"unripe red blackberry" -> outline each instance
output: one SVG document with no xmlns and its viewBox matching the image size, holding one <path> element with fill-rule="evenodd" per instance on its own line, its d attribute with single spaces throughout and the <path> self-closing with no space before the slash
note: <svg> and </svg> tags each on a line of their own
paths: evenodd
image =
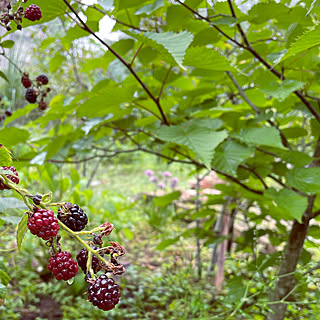
<svg viewBox="0 0 320 320">
<path fill-rule="evenodd" d="M 77 204 L 73 204 L 68 202 L 63 205 L 63 207 L 58 209 L 58 219 L 62 222 L 73 231 L 80 231 L 85 228 L 86 225 L 88 221 L 87 215 L 84 212 Z"/>
<path fill-rule="evenodd" d="M 63 280 L 67 281 L 75 276 L 78 270 L 78 266 L 75 260 L 72 259 L 72 254 L 66 251 L 62 251 L 64 252 L 60 252 L 53 256 L 49 258 L 49 260 L 48 269 L 53 273 L 57 280 Z"/>
<path fill-rule="evenodd" d="M 28 102 L 33 103 L 35 103 L 37 100 L 37 94 L 34 92 L 36 91 L 31 88 L 30 88 L 28 89 L 27 90 L 25 96 L 25 98 Z"/>
<path fill-rule="evenodd" d="M 44 101 L 40 101 L 38 105 L 39 109 L 41 110 L 45 110 L 47 107 L 47 103 Z"/>
<path fill-rule="evenodd" d="M 41 8 L 33 4 L 30 5 L 30 6 L 26 8 L 24 13 L 24 17 L 29 20 L 32 21 L 40 20 L 42 17 Z"/>
<path fill-rule="evenodd" d="M 60 228 L 57 218 L 54 215 L 53 211 L 44 209 L 35 208 L 33 214 L 30 215 L 28 221 L 27 225 L 31 233 L 45 240 L 49 240 L 52 237 L 56 236 Z"/>
<path fill-rule="evenodd" d="M 30 88 L 32 86 L 32 82 L 29 78 L 28 75 L 26 75 L 24 74 L 21 79 L 21 82 L 25 88 Z"/>
<path fill-rule="evenodd" d="M 87 249 L 84 248 L 77 254 L 76 259 L 77 261 L 79 266 L 86 275 L 87 272 L 87 267 L 88 253 Z M 100 261 L 96 256 L 92 255 L 92 261 L 91 265 L 94 272 L 95 273 L 97 273 L 100 269 L 101 271 L 101 266 L 99 261 Z M 104 253 L 100 252 L 100 256 L 103 256 L 103 254 Z M 98 248 L 94 247 L 92 248 L 95 250 Z"/>
<path fill-rule="evenodd" d="M 14 176 L 8 174 L 4 175 L 9 179 L 16 184 L 19 184 L 19 177 L 14 177 L 19 175 L 18 174 L 14 166 L 6 167 L 8 166 L 3 166 L 2 169 L 5 170 L 10 170 L 14 175 L 16 176 Z M 8 185 L 4 184 L 2 180 L 0 180 L 0 190 L 9 189 L 11 188 Z"/>
<path fill-rule="evenodd" d="M 39 75 L 36 79 L 38 82 L 45 85 L 48 84 L 49 80 L 47 76 L 45 75 Z"/>
<path fill-rule="evenodd" d="M 102 310 L 107 311 L 113 309 L 118 302 L 119 302 L 120 294 L 119 286 L 116 284 L 112 278 L 108 278 L 106 275 L 102 275 L 97 278 L 95 282 L 89 285 L 87 289 L 89 301 L 95 306 Z"/>
</svg>

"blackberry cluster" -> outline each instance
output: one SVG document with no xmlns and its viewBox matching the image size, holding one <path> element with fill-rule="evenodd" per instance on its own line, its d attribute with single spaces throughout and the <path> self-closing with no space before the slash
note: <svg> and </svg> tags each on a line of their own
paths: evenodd
<svg viewBox="0 0 320 320">
<path fill-rule="evenodd" d="M 88 222 L 88 220 L 87 216 L 81 208 L 76 204 L 73 204 L 68 202 L 64 204 L 64 206 L 58 209 L 58 219 L 73 231 L 80 231 L 85 228 Z"/>
<path fill-rule="evenodd" d="M 51 237 L 55 237 L 57 234 L 60 228 L 58 221 L 53 212 L 54 211 L 44 209 L 40 209 L 36 207 L 35 207 L 33 213 L 29 215 L 28 221 L 27 225 L 31 233 L 45 240 L 49 240 Z"/>
<path fill-rule="evenodd" d="M 26 8 L 24 13 L 24 8 L 20 5 L 15 11 L 13 8 L 10 2 L 5 8 L 1 8 L 0 15 L 0 19 L 1 25 L 5 27 L 7 31 L 11 31 L 12 29 L 10 24 L 12 20 L 16 25 L 17 30 L 22 30 L 22 26 L 21 23 L 22 23 L 23 17 L 29 20 L 33 21 L 40 20 L 42 17 L 41 8 L 33 4 Z"/>
<path fill-rule="evenodd" d="M 66 281 L 74 277 L 76 274 L 78 270 L 78 266 L 75 260 L 72 259 L 72 254 L 66 251 L 63 251 L 58 253 L 51 257 L 49 259 L 48 269 L 53 273 L 57 280 L 62 280 Z"/>
<path fill-rule="evenodd" d="M 107 311 L 113 309 L 119 301 L 120 296 L 120 292 L 119 287 L 112 278 L 109 278 L 105 275 L 101 275 L 96 279 L 94 283 L 90 284 L 87 289 L 88 297 L 89 301 L 95 306 L 102 310 Z"/>
<path fill-rule="evenodd" d="M 50 82 L 49 81 L 48 77 L 45 75 L 41 75 L 37 76 L 36 80 L 32 81 L 29 77 L 28 73 L 23 73 L 21 80 L 22 85 L 27 89 L 25 95 L 25 99 L 30 103 L 36 103 L 38 99 L 39 96 L 40 98 L 40 102 L 39 100 L 38 106 L 40 110 L 44 110 L 47 108 L 47 104 L 44 100 L 44 99 L 51 90 L 50 87 L 44 88 L 41 86 L 46 85 Z"/>
<path fill-rule="evenodd" d="M 85 275 L 87 272 L 87 267 L 88 253 L 87 249 L 83 248 L 78 254 L 76 257 L 76 259 L 80 268 L 81 268 Z M 91 265 L 94 272 L 95 273 L 97 273 L 100 269 L 101 271 L 101 267 L 99 259 L 95 256 L 93 254 L 92 259 L 92 263 Z M 95 250 L 98 248 L 94 247 L 92 248 Z M 103 256 L 103 254 L 101 251 L 100 255 Z"/>
</svg>

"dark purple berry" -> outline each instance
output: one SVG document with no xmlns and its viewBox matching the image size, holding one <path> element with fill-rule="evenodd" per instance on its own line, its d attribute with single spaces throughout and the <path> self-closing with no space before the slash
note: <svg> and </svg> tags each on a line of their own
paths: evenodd
<svg viewBox="0 0 320 320">
<path fill-rule="evenodd" d="M 78 270 L 78 266 L 75 260 L 72 259 L 72 254 L 66 251 L 62 251 L 64 252 L 60 252 L 53 256 L 49 258 L 49 260 L 48 269 L 53 273 L 57 280 L 63 280 L 67 281 L 75 276 Z"/>
<path fill-rule="evenodd" d="M 76 257 L 79 267 L 81 268 L 85 275 L 87 272 L 87 267 L 88 253 L 87 249 L 83 248 L 78 254 Z M 95 274 L 96 273 L 101 269 L 100 261 L 96 256 L 92 255 L 92 259 L 91 266 Z M 104 253 L 100 252 L 100 256 L 103 256 L 103 254 Z M 94 247 L 92 248 L 95 250 L 98 248 Z"/>
<path fill-rule="evenodd" d="M 67 203 L 64 204 L 62 208 L 59 208 L 58 213 L 58 219 L 62 222 L 73 231 L 80 231 L 85 228 L 86 224 L 88 223 L 88 219 L 86 214 L 84 212 L 78 205 L 67 202 Z"/>
<path fill-rule="evenodd" d="M 88 296 L 88 300 L 95 306 L 102 310 L 107 311 L 113 309 L 119 301 L 120 296 L 120 292 L 119 287 L 112 278 L 109 278 L 105 275 L 101 275 L 96 279 L 94 283 L 90 284 L 87 289 Z"/>
<path fill-rule="evenodd" d="M 24 74 L 21 79 L 21 82 L 25 88 L 30 88 L 32 86 L 32 82 L 29 78 L 28 75 Z"/>
<path fill-rule="evenodd" d="M 40 101 L 38 105 L 39 109 L 41 110 L 45 110 L 47 107 L 47 103 L 44 101 Z"/>
<path fill-rule="evenodd" d="M 33 4 L 30 5 L 30 6 L 25 9 L 24 17 L 29 20 L 32 21 L 40 20 L 42 17 L 41 8 Z"/>
<path fill-rule="evenodd" d="M 49 81 L 47 76 L 45 75 L 39 75 L 36 79 L 40 84 L 44 84 L 44 85 L 48 84 Z"/>
<path fill-rule="evenodd" d="M 5 115 L 8 117 L 12 116 L 12 111 L 10 109 L 6 109 L 5 111 Z"/>
<path fill-rule="evenodd" d="M 25 95 L 25 99 L 29 102 L 31 103 L 35 103 L 37 100 L 37 96 L 35 90 L 31 88 L 28 88 Z"/>
</svg>

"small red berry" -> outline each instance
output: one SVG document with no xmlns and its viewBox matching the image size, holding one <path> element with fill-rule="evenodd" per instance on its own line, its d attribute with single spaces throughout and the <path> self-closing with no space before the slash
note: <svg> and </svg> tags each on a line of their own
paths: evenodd
<svg viewBox="0 0 320 320">
<path fill-rule="evenodd" d="M 56 236 L 60 228 L 58 221 L 53 212 L 54 211 L 43 209 L 35 208 L 33 214 L 29 216 L 29 217 L 27 225 L 31 233 L 45 240 L 49 240 L 52 237 Z"/>
<path fill-rule="evenodd" d="M 67 281 L 75 276 L 78 270 L 78 266 L 75 260 L 72 259 L 72 254 L 66 251 L 62 251 L 64 252 L 60 252 L 53 256 L 49 259 L 48 269 L 53 273 L 57 280 L 63 280 Z"/>
<path fill-rule="evenodd" d="M 15 176 L 10 175 L 8 174 L 6 174 L 6 177 L 16 184 L 19 184 L 19 177 L 14 177 L 19 175 L 18 174 L 15 168 L 16 167 L 11 166 L 9 167 L 3 166 L 2 169 L 5 170 L 9 170 L 15 175 Z M 9 189 L 10 189 L 10 187 L 2 182 L 2 180 L 0 180 L 0 190 Z"/>
<path fill-rule="evenodd" d="M 41 110 L 45 110 L 47 107 L 47 103 L 44 101 L 40 101 L 38 105 L 39 109 Z"/>
<path fill-rule="evenodd" d="M 21 79 L 21 82 L 25 88 L 30 88 L 32 86 L 32 82 L 27 75 L 24 74 Z"/>
<path fill-rule="evenodd" d="M 33 21 L 40 20 L 42 17 L 41 8 L 33 4 L 30 5 L 30 6 L 25 9 L 24 17 L 29 20 Z"/>
<path fill-rule="evenodd" d="M 113 309 L 118 302 L 119 302 L 120 294 L 119 286 L 116 284 L 112 278 L 108 278 L 107 276 L 103 274 L 97 278 L 95 282 L 89 285 L 87 289 L 89 301 L 95 306 L 102 310 L 107 311 Z"/>
</svg>

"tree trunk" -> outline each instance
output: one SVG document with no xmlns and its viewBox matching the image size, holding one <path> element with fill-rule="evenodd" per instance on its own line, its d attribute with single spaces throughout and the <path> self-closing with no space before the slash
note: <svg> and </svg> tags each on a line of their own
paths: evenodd
<svg viewBox="0 0 320 320">
<path fill-rule="evenodd" d="M 296 281 L 294 277 L 294 273 L 296 269 L 303 247 L 304 243 L 307 233 L 310 219 L 308 218 L 312 211 L 314 199 L 313 197 L 310 197 L 308 203 L 308 207 L 306 211 L 302 220 L 303 221 L 302 225 L 295 220 L 293 224 L 280 268 L 278 275 L 279 278 L 272 296 L 270 301 L 279 301 L 284 298 L 287 302 L 290 298 L 290 293 L 296 285 Z M 283 303 L 279 303 L 270 305 L 271 310 L 267 316 L 267 320 L 284 320 L 287 308 L 287 304 Z"/>
</svg>

